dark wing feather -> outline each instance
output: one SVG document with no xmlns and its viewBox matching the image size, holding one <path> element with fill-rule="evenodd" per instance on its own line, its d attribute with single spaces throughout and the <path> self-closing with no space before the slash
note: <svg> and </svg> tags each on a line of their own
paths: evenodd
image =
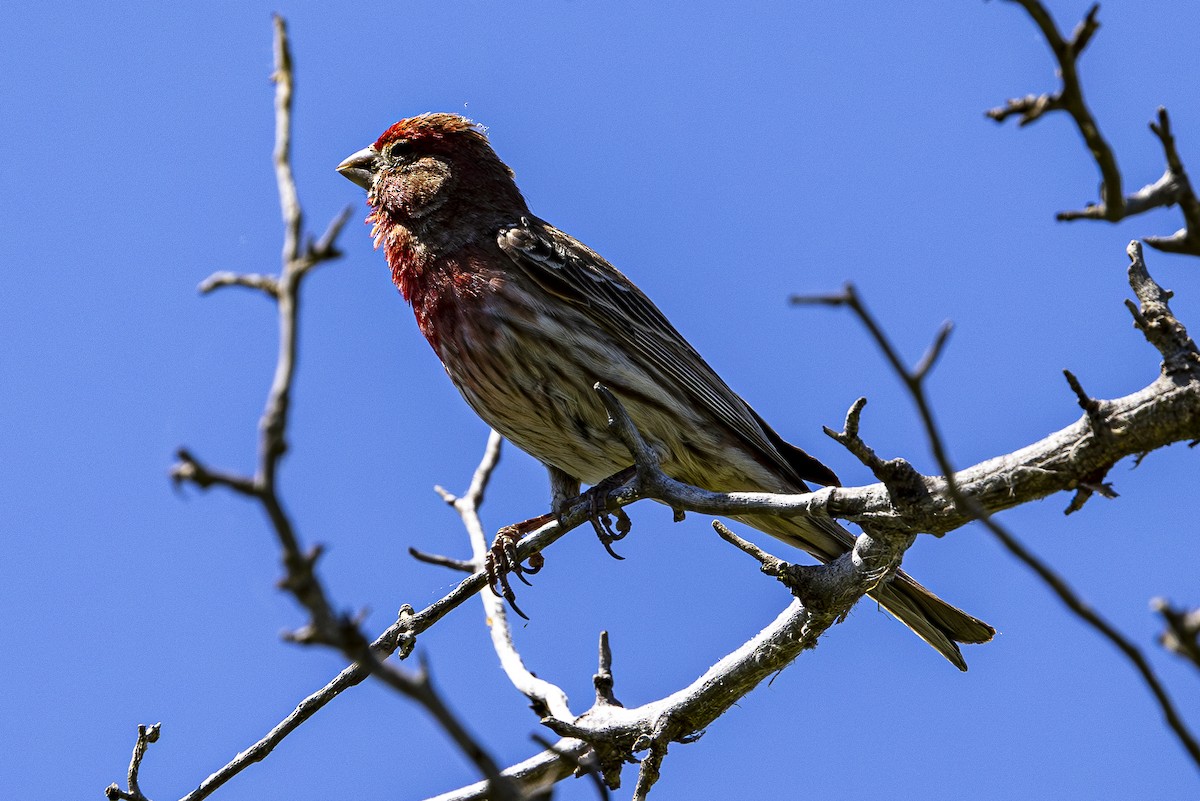
<svg viewBox="0 0 1200 801">
<path fill-rule="evenodd" d="M 523 218 L 521 224 L 500 231 L 497 243 L 516 265 L 543 289 L 582 310 L 628 349 L 670 377 L 693 401 L 700 404 L 752 448 L 797 480 L 808 480 L 827 485 L 839 483 L 835 474 L 810 455 L 783 440 L 717 375 L 649 299 L 634 284 L 592 250 L 541 220 Z"/>
</svg>

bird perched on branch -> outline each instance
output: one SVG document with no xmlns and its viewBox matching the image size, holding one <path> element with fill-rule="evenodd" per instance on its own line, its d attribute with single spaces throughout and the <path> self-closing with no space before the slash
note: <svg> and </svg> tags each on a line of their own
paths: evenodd
<svg viewBox="0 0 1200 801">
<path fill-rule="evenodd" d="M 461 116 L 438 113 L 409 118 L 392 125 L 372 145 L 351 155 L 337 167 L 340 173 L 366 190 L 376 248 L 382 247 L 398 289 L 413 308 L 418 325 L 468 404 L 495 430 L 548 467 L 555 513 L 578 494 L 581 482 L 593 485 L 631 465 L 629 451 L 608 432 L 606 411 L 593 387 L 598 381 L 618 396 L 642 435 L 660 456 L 662 469 L 673 478 L 711 491 L 807 492 L 807 482 L 838 485 L 835 474 L 810 455 L 784 441 L 714 371 L 633 283 L 588 247 L 531 213 L 508 166 L 496 155 L 480 127 Z M 870 593 L 881 605 L 961 669 L 967 668 L 956 643 L 984 643 L 994 635 L 993 628 L 941 600 L 901 571 Z M 745 515 L 738 519 L 828 562 L 853 548 L 854 537 L 830 519 Z"/>
</svg>

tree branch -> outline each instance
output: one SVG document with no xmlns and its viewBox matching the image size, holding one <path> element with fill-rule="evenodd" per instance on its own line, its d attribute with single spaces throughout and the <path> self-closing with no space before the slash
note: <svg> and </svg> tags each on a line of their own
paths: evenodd
<svg viewBox="0 0 1200 801">
<path fill-rule="evenodd" d="M 1200 202 L 1195 193 L 1176 147 L 1166 108 L 1159 107 L 1157 124 L 1151 122 L 1149 127 L 1160 140 L 1167 162 L 1167 169 L 1159 183 L 1165 182 L 1170 185 L 1161 192 L 1167 198 L 1173 192 L 1184 216 L 1185 226 L 1170 237 L 1145 237 L 1146 243 L 1162 251 L 1195 255 L 1200 254 Z M 1151 194 L 1155 184 L 1141 191 Z"/>
<path fill-rule="evenodd" d="M 1196 765 L 1200 768 L 1200 745 L 1183 720 L 1164 686 L 1138 646 L 1111 623 L 1097 612 L 1056 572 L 1002 527 L 992 521 L 988 528 L 1013 555 L 1032 570 L 1058 597 L 1069 610 L 1111 643 L 1131 662 L 1153 695 L 1161 710 L 1168 725 Z"/>
<path fill-rule="evenodd" d="M 540 716 L 551 715 L 572 718 L 566 694 L 560 687 L 536 676 L 526 667 L 514 643 L 503 599 L 490 592 L 481 592 L 480 597 L 494 648 L 500 660 L 502 669 L 516 688 L 527 697 Z M 479 508 L 491 474 L 499 460 L 502 442 L 500 434 L 491 432 L 483 459 L 475 473 L 469 490 L 452 504 L 460 516 L 469 536 L 474 564 L 481 569 L 490 547 L 479 517 Z"/>
<path fill-rule="evenodd" d="M 279 341 L 277 364 L 260 424 L 257 468 L 253 478 L 212 470 L 183 448 L 171 474 L 176 483 L 187 481 L 203 489 L 222 486 L 258 501 L 265 511 L 282 551 L 285 576 L 279 583 L 308 611 L 311 620 L 303 627 L 287 636 L 296 643 L 332 645 L 357 664 L 353 678 L 371 675 L 423 706 L 486 778 L 493 798 L 515 801 L 520 797 L 495 763 L 436 692 L 424 667 L 414 675 L 382 662 L 380 643 L 369 643 L 353 615 L 335 611 L 315 570 L 321 547 L 304 550 L 278 493 L 277 476 L 280 462 L 287 449 L 287 429 L 298 350 L 298 314 L 302 281 L 316 265 L 339 257 L 335 242 L 348 217 L 347 209 L 334 218 L 321 238 L 302 247 L 303 215 L 290 163 L 293 68 L 284 19 L 276 14 L 274 24 L 276 142 L 273 155 L 284 228 L 283 264 L 280 276 L 216 274 L 200 285 L 203 293 L 222 286 L 240 285 L 262 290 L 277 302 Z M 264 757 L 278 741 L 312 713 L 301 708 L 267 737 L 278 736 L 262 748 L 256 746 L 254 758 L 241 755 L 186 797 L 193 800 L 205 797 L 250 762 Z M 136 787 L 136 771 L 131 767 L 130 788 L 134 801 L 144 801 Z M 322 704 L 337 694 L 321 691 Z"/>
<path fill-rule="evenodd" d="M 150 744 L 157 742 L 160 734 L 161 723 L 157 723 L 150 726 L 138 725 L 138 735 L 132 755 L 127 775 L 127 790 L 122 790 L 114 782 L 105 791 L 106 797 L 112 801 L 149 801 L 139 787 L 139 773 L 142 761 Z"/>
<path fill-rule="evenodd" d="M 906 537 L 876 538 L 868 534 L 859 536 L 853 551 L 826 565 L 809 569 L 826 573 L 832 587 L 837 585 L 840 597 L 827 596 L 819 607 L 795 599 L 773 622 L 740 648 L 724 657 L 690 685 L 660 700 L 629 709 L 601 702 L 574 720 L 547 718 L 542 722 L 560 736 L 577 738 L 592 744 L 611 787 L 620 768 L 639 752 L 650 751 L 650 756 L 641 763 L 635 798 L 643 798 L 655 779 L 669 744 L 694 741 L 709 725 L 759 684 L 794 660 L 800 653 L 815 646 L 820 635 L 847 613 L 852 605 L 881 579 L 881 568 L 890 565 L 907 544 Z"/>
<path fill-rule="evenodd" d="M 1006 528 L 991 518 L 990 511 L 957 478 L 931 410 L 923 382 L 945 339 L 946 326 L 917 368 L 908 371 L 892 345 L 850 286 L 842 301 L 856 313 L 900 377 L 918 409 L 931 449 L 944 478 L 946 494 L 956 507 L 984 524 L 1012 554 L 1036 573 L 1072 612 L 1113 644 L 1133 664 L 1158 703 L 1169 726 L 1194 761 L 1200 767 L 1200 744 L 1188 729 L 1162 683 L 1137 645 L 1087 604 L 1066 581 L 1018 541 Z M 1171 293 L 1162 289 L 1148 274 L 1139 242 L 1134 241 L 1128 246 L 1130 284 L 1140 301 L 1140 308 L 1131 307 L 1138 326 L 1163 357 L 1161 381 L 1190 385 L 1194 391 L 1200 383 L 1200 354 L 1182 324 L 1173 316 L 1168 304 Z M 1119 439 L 1127 433 L 1106 415 L 1111 405 L 1088 397 L 1077 379 L 1068 370 L 1067 377 L 1086 414 L 1083 421 L 1094 442 Z M 1189 425 L 1200 425 L 1200 415 L 1192 414 Z M 1100 467 L 1102 475 L 1111 464 Z"/>
<path fill-rule="evenodd" d="M 1065 111 L 1072 117 L 1101 173 L 1101 200 L 1080 210 L 1058 212 L 1057 219 L 1064 221 L 1087 219 L 1115 222 L 1158 208 L 1180 205 L 1186 226 L 1170 236 L 1145 237 L 1146 244 L 1166 252 L 1200 255 L 1200 203 L 1192 188 L 1175 143 L 1166 109 L 1159 107 L 1157 123 L 1150 123 L 1151 130 L 1160 139 L 1167 165 L 1164 175 L 1128 196 L 1122 194 L 1123 180 L 1113 150 L 1104 138 L 1084 98 L 1077 66 L 1078 59 L 1100 24 L 1097 19 L 1099 5 L 1094 3 L 1069 40 L 1064 40 L 1048 11 L 1039 0 L 1011 0 L 1022 6 L 1035 22 L 1055 56 L 1062 85 L 1057 92 L 1008 100 L 1005 105 L 987 111 L 986 115 L 999 123 L 1014 115 L 1020 115 L 1020 126 L 1026 126 L 1051 111 Z"/>
</svg>

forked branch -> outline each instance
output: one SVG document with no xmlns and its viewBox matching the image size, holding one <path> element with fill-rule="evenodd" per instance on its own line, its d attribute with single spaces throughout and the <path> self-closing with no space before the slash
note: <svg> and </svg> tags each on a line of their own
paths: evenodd
<svg viewBox="0 0 1200 801">
<path fill-rule="evenodd" d="M 1034 122 L 1050 111 L 1064 111 L 1071 116 L 1101 174 L 1101 200 L 1082 209 L 1058 212 L 1057 219 L 1065 221 L 1088 219 L 1115 222 L 1161 207 L 1180 206 L 1186 224 L 1173 235 L 1144 237 L 1147 245 L 1166 252 L 1200 255 L 1200 205 L 1177 149 L 1166 108 L 1158 108 L 1156 121 L 1149 125 L 1162 147 L 1167 167 L 1161 177 L 1128 195 L 1123 194 L 1123 179 L 1113 150 L 1105 138 L 1085 101 L 1077 61 L 1099 27 L 1098 4 L 1092 6 L 1069 40 L 1064 38 L 1047 10 L 1039 0 L 1011 0 L 1022 6 L 1037 25 L 1055 57 L 1062 86 L 1054 92 L 1011 99 L 1003 106 L 988 110 L 987 116 L 999 122 L 1019 114 L 1021 127 Z"/>
<path fill-rule="evenodd" d="M 400 643 L 390 649 L 369 641 L 360 629 L 357 616 L 334 608 L 315 568 L 322 551 L 319 545 L 305 550 L 279 494 L 277 478 L 280 463 L 288 448 L 287 434 L 298 347 L 298 314 L 303 280 L 317 266 L 340 256 L 335 242 L 348 217 L 349 208 L 337 215 L 319 239 L 304 238 L 303 214 L 291 166 L 291 124 L 294 75 L 285 21 L 276 15 L 274 25 L 276 141 L 273 156 L 284 229 L 282 268 L 278 276 L 217 273 L 201 284 L 202 293 L 228 286 L 240 286 L 264 291 L 277 305 L 279 344 L 274 376 L 260 422 L 257 466 L 253 477 L 212 469 L 184 448 L 170 474 L 177 483 L 189 483 L 202 489 L 220 486 L 257 501 L 266 513 L 281 550 L 285 574 L 279 583 L 309 612 L 309 623 L 287 636 L 295 642 L 333 646 L 355 663 L 355 678 L 373 676 L 423 706 L 487 779 L 493 797 L 513 801 L 520 798 L 510 783 L 499 775 L 499 768 L 434 689 L 424 665 L 417 673 L 401 670 L 383 661 Z M 274 745 L 270 741 L 245 752 L 186 797 L 190 799 L 204 798 L 242 768 L 266 755 Z M 131 766 L 128 793 L 110 787 L 110 796 L 146 801 L 137 788 L 135 766 Z M 272 733 L 280 739 L 310 715 L 299 710 Z M 149 736 L 140 730 L 134 763 L 139 763 Z"/>
</svg>

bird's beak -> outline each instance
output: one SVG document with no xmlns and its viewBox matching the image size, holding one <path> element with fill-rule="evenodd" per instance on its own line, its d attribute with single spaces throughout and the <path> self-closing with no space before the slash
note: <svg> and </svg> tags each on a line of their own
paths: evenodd
<svg viewBox="0 0 1200 801">
<path fill-rule="evenodd" d="M 377 168 L 378 151 L 374 147 L 370 146 L 354 153 L 339 164 L 336 169 L 343 176 L 364 189 L 370 189 L 374 174 Z"/>
</svg>

